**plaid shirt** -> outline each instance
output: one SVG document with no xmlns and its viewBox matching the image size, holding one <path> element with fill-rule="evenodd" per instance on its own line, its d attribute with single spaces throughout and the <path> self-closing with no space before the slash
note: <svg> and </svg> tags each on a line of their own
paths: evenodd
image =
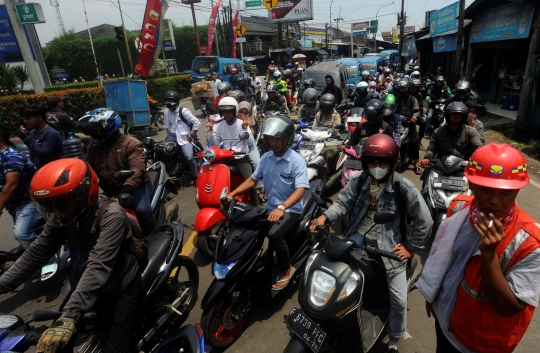
<svg viewBox="0 0 540 353">
<path fill-rule="evenodd" d="M 6 183 L 6 174 L 12 172 L 18 172 L 22 174 L 14 193 L 8 203 L 6 208 L 10 211 L 13 208 L 21 204 L 30 202 L 29 189 L 31 180 L 36 170 L 34 165 L 25 154 L 10 146 L 8 146 L 4 151 L 0 152 L 0 193 L 1 193 Z"/>
</svg>

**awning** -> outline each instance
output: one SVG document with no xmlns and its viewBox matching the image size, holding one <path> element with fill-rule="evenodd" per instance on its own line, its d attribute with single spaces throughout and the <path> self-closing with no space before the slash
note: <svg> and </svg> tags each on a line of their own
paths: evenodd
<svg viewBox="0 0 540 353">
<path fill-rule="evenodd" d="M 316 50 L 319 55 L 328 55 L 328 53 L 324 50 L 320 48 L 317 48 Z"/>
</svg>

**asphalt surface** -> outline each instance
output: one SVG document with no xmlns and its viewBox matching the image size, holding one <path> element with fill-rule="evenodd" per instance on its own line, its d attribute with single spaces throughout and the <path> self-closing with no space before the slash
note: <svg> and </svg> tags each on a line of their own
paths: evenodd
<svg viewBox="0 0 540 353">
<path fill-rule="evenodd" d="M 297 299 L 298 284 L 294 284 L 280 293 L 272 302 L 262 302 L 255 297 L 250 320 L 244 333 L 227 351 L 232 352 L 248 352 L 269 353 L 282 352 L 290 338 L 290 334 L 285 322 L 286 317 L 294 305 L 299 307 Z M 195 190 L 189 179 L 184 179 L 184 186 L 174 200 L 180 204 L 180 212 L 185 229 L 185 240 L 183 253 L 193 258 L 199 267 L 200 281 L 197 303 L 185 322 L 199 322 L 202 314 L 200 302 L 213 278 L 210 269 L 210 262 L 200 255 L 194 247 L 195 235 L 193 231 L 194 223 L 198 210 L 194 198 Z M 0 313 L 14 313 L 26 320 L 30 320 L 32 311 L 39 308 L 57 309 L 61 305 L 62 298 L 60 294 L 62 282 L 46 281 L 34 283 L 30 282 L 22 285 L 14 292 L 0 296 Z M 409 297 L 407 327 L 411 337 L 400 342 L 400 352 L 410 353 L 415 352 L 434 352 L 436 347 L 434 321 L 426 316 L 424 299 L 418 291 L 413 291 Z M 518 194 L 518 204 L 535 219 L 540 220 L 537 197 L 540 197 L 540 178 L 533 176 L 536 185 L 530 184 Z M 540 325 L 536 315 L 516 352 L 538 352 L 537 342 L 539 337 Z M 10 250 L 18 245 L 12 235 L 12 219 L 5 213 L 0 219 L 0 250 Z M 409 169 L 403 175 L 414 182 L 417 187 L 421 186 L 419 178 Z M 162 131 L 151 136 L 156 140 L 164 139 L 166 133 Z M 378 352 L 384 351 L 384 343 L 380 343 L 373 351 Z M 207 140 L 204 131 L 200 131 L 199 136 L 203 142 Z M 185 101 L 183 105 L 191 109 L 191 101 Z M 202 118 L 200 111 L 195 111 L 196 115 Z M 424 140 L 424 147 L 429 142 Z M 336 189 L 333 199 L 339 190 Z"/>
</svg>

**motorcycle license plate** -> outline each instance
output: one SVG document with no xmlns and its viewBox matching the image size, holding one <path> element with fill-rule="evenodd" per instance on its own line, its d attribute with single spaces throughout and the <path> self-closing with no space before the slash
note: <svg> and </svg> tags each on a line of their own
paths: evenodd
<svg viewBox="0 0 540 353">
<path fill-rule="evenodd" d="M 443 178 L 439 177 L 434 179 L 433 187 L 435 188 L 449 190 L 454 190 L 459 191 L 463 190 L 465 185 L 465 181 L 461 179 L 459 179 Z"/>
<path fill-rule="evenodd" d="M 361 116 L 350 116 L 347 118 L 347 122 L 350 123 L 360 123 L 362 118 Z"/>
<path fill-rule="evenodd" d="M 309 150 L 313 151 L 314 150 L 315 150 L 317 143 L 308 141 L 302 141 L 300 144 L 300 149 Z"/>
<path fill-rule="evenodd" d="M 326 337 L 326 333 L 321 330 L 316 324 L 299 309 L 294 306 L 287 318 L 287 322 L 292 331 L 308 345 L 313 352 L 317 353 L 321 347 Z"/>
</svg>

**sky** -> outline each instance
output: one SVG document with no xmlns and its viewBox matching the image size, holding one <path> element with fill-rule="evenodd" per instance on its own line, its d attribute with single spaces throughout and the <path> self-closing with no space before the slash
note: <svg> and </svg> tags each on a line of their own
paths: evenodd
<svg viewBox="0 0 540 353">
<path fill-rule="evenodd" d="M 340 28 L 349 30 L 351 23 L 364 20 L 374 20 L 378 12 L 379 31 L 389 31 L 396 26 L 397 17 L 401 4 L 401 0 L 327 0 L 313 0 L 314 14 L 314 20 L 305 22 L 307 26 L 322 27 L 331 19 L 342 18 L 339 24 Z M 120 13 L 118 6 L 118 0 L 85 0 L 90 28 L 105 23 L 116 25 L 121 25 Z M 426 11 L 440 9 L 457 0 L 405 0 L 405 12 L 408 17 L 407 25 L 415 25 L 417 30 L 423 26 Z M 60 5 L 60 11 L 66 30 L 73 29 L 77 32 L 87 29 L 82 0 L 57 0 Z M 56 20 L 55 11 L 49 0 L 27 0 L 27 2 L 36 2 L 41 4 L 46 20 L 45 24 L 36 24 L 36 29 L 43 46 L 61 33 Z M 140 30 L 147 0 L 120 0 L 120 5 L 124 14 L 124 22 L 127 30 Z M 189 6 L 181 4 L 179 0 L 170 0 L 170 6 L 165 17 L 173 20 L 176 26 L 193 25 L 191 10 Z M 204 0 L 195 5 L 196 19 L 198 25 L 207 25 L 211 9 L 211 0 Z M 232 0 L 233 9 L 240 7 L 241 15 L 246 16 L 254 15 L 267 16 L 268 12 L 265 8 L 245 10 L 244 6 L 245 0 Z M 470 4 L 474 0 L 467 0 L 466 5 Z"/>
</svg>

